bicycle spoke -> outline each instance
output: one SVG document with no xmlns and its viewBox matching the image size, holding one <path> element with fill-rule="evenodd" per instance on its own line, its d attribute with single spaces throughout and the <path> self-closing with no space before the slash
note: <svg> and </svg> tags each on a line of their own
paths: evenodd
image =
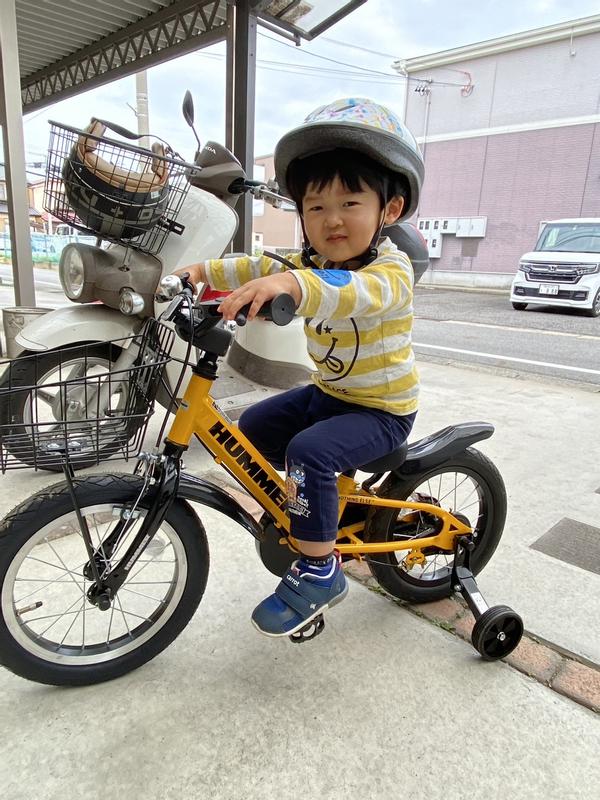
<svg viewBox="0 0 600 800">
<path fill-rule="evenodd" d="M 62 612 L 59 618 L 62 618 L 67 615 L 74 606 L 79 602 L 80 598 L 78 596 L 67 608 L 66 610 Z M 40 633 L 36 635 L 38 639 L 44 637 L 48 630 L 50 630 L 56 623 L 59 620 L 57 619 Z M 79 611 L 78 614 L 82 612 Z"/>
<path fill-rule="evenodd" d="M 14 602 L 15 606 L 19 606 L 21 604 L 26 600 L 33 595 L 37 594 L 39 595 L 44 589 L 53 584 L 66 584 L 71 582 L 68 580 L 49 580 L 42 586 L 35 589 L 28 594 L 21 597 L 17 600 L 15 598 Z M 21 581 L 27 580 L 28 581 L 34 581 L 39 583 L 44 579 L 15 579 Z"/>
<path fill-rule="evenodd" d="M 181 577 L 187 573 L 186 553 L 177 532 L 168 522 L 164 522 L 150 547 L 139 558 L 107 610 L 103 611 L 88 599 L 87 591 L 94 583 L 82 573 L 89 561 L 83 546 L 84 534 L 71 509 L 43 528 L 26 543 L 9 587 L 9 606 L 0 597 L 4 614 L 12 616 L 16 639 L 24 651 L 58 665 L 111 661 L 145 645 L 170 618 L 181 600 Z M 108 501 L 83 514 L 89 527 L 91 543 L 100 565 L 112 570 L 123 557 L 143 522 L 146 511 L 141 506 L 136 518 L 115 543 L 115 550 L 109 555 L 106 539 L 119 521 L 118 509 Z M 128 500 L 123 506 L 131 507 Z"/>
<path fill-rule="evenodd" d="M 109 621 L 107 636 L 106 641 L 106 645 L 108 646 L 110 642 L 110 635 L 114 613 L 115 606 L 114 603 L 111 606 L 111 611 Z"/>
<path fill-rule="evenodd" d="M 58 651 L 58 650 L 63 644 L 74 625 L 78 617 L 74 617 L 74 618 L 63 636 L 61 640 L 57 645 L 55 649 Z"/>
<path fill-rule="evenodd" d="M 164 605 L 165 600 L 158 600 L 150 595 L 145 594 L 141 592 L 136 591 L 129 588 L 129 584 L 127 582 L 121 587 L 120 592 L 126 591 L 136 596 L 142 597 L 157 602 L 158 605 Z"/>
<path fill-rule="evenodd" d="M 454 491 L 456 494 L 457 489 L 461 486 L 468 480 L 469 480 L 469 476 L 465 476 L 461 482 L 456 486 L 452 489 L 451 489 L 445 494 L 437 498 L 439 505 Z M 456 472 L 455 475 L 456 477 Z"/>
<path fill-rule="evenodd" d="M 47 541 L 46 543 L 59 560 L 65 570 L 70 576 L 75 584 L 81 589 L 82 587 L 80 586 L 75 578 L 68 569 L 64 563 L 64 562 L 60 556 L 55 550 L 51 542 Z M 85 580 L 84 585 L 82 591 L 85 591 Z"/>
<path fill-rule="evenodd" d="M 35 562 L 43 564 L 52 568 L 57 569 L 64 572 L 69 575 L 73 572 L 67 568 L 51 563 L 37 557 L 28 555 L 25 560 L 35 561 Z"/>
</svg>

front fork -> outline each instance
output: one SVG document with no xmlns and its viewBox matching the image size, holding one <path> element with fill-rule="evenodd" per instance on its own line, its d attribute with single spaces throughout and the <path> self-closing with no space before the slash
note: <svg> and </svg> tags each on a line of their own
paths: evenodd
<svg viewBox="0 0 600 800">
<path fill-rule="evenodd" d="M 118 590 L 126 580 L 131 570 L 163 522 L 178 491 L 181 464 L 179 454 L 165 452 L 160 458 L 158 475 L 150 479 L 144 486 L 133 507 L 123 510 L 117 523 L 109 535 L 97 548 L 93 546 L 89 528 L 77 502 L 73 484 L 73 474 L 69 464 L 64 470 L 69 490 L 80 526 L 89 559 L 83 569 L 83 575 L 93 583 L 86 593 L 89 601 L 101 610 L 108 610 Z M 137 516 L 136 510 L 143 500 L 147 510 L 140 528 L 127 550 L 116 565 L 107 572 L 106 568 L 114 551 L 135 522 Z"/>
</svg>

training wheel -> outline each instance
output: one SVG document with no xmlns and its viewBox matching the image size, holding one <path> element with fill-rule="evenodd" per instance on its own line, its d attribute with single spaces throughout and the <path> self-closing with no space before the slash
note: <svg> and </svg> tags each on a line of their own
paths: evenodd
<svg viewBox="0 0 600 800">
<path fill-rule="evenodd" d="M 502 659 L 515 649 L 523 635 L 523 623 L 521 617 L 508 606 L 495 606 L 488 609 L 477 619 L 473 628 L 471 639 L 473 645 L 484 659 L 490 661 Z"/>
</svg>

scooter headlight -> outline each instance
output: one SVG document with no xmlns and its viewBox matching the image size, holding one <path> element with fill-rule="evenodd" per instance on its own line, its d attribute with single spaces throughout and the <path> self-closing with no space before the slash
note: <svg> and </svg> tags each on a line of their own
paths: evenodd
<svg viewBox="0 0 600 800">
<path fill-rule="evenodd" d="M 61 253 L 59 265 L 59 276 L 62 287 L 67 297 L 74 302 L 85 303 L 95 299 L 95 284 L 96 272 L 94 252 L 96 248 L 78 243 L 72 243 L 65 246 Z"/>
<path fill-rule="evenodd" d="M 145 305 L 144 298 L 139 294 L 129 288 L 123 288 L 120 293 L 119 310 L 126 315 L 136 315 L 143 312 Z"/>
<path fill-rule="evenodd" d="M 74 300 L 79 299 L 83 290 L 85 274 L 84 262 L 80 252 L 73 248 L 66 248 L 67 251 L 61 259 L 59 275 L 62 286 L 65 293 L 69 298 Z"/>
</svg>

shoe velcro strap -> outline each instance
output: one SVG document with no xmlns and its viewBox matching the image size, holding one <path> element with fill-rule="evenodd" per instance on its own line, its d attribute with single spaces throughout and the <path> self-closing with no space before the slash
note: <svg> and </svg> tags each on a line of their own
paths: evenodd
<svg viewBox="0 0 600 800">
<path fill-rule="evenodd" d="M 302 578 L 298 578 L 288 571 L 283 577 L 275 592 L 277 596 L 291 608 L 304 617 L 310 617 L 321 606 L 325 604 L 329 595 L 330 590 L 323 587 L 315 586 L 309 582 Z"/>
</svg>

